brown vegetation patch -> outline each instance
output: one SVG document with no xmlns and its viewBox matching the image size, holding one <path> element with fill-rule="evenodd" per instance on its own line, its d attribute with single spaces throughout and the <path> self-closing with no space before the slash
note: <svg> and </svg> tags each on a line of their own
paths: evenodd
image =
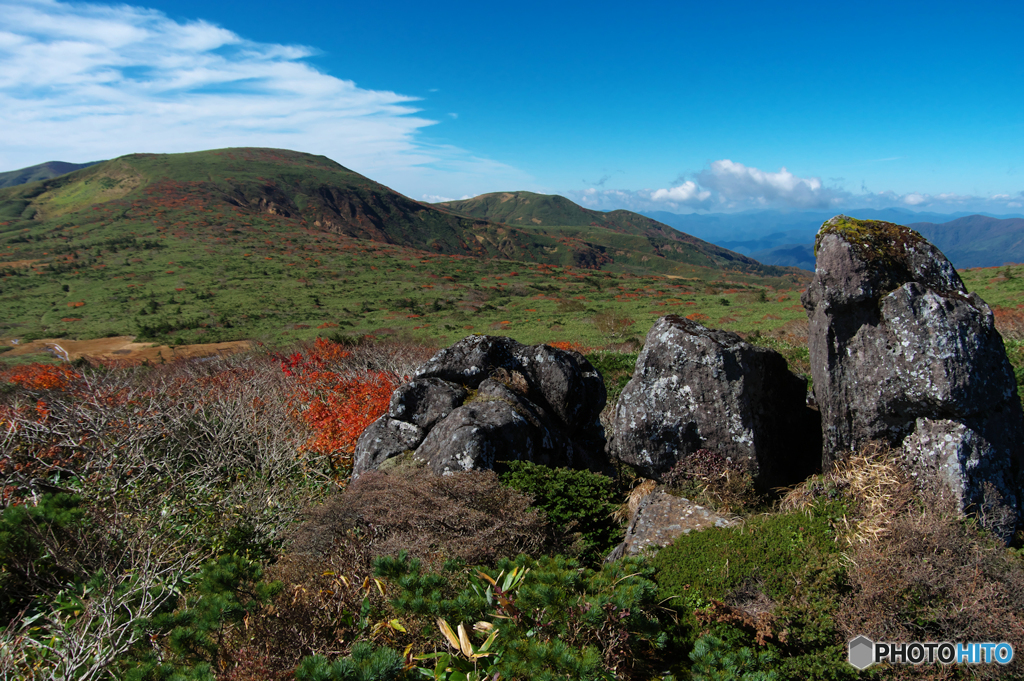
<svg viewBox="0 0 1024 681">
<path fill-rule="evenodd" d="M 7 357 L 40 353 L 49 353 L 63 358 L 65 353 L 70 361 L 82 358 L 98 362 L 115 361 L 124 362 L 165 362 L 177 359 L 227 355 L 251 349 L 254 342 L 247 340 L 176 346 L 157 345 L 150 343 L 136 343 L 133 336 L 119 336 L 96 339 L 78 340 L 58 338 L 40 339 L 12 346 L 14 349 L 5 353 Z M 11 345 L 11 340 L 6 340 L 3 345 Z"/>
<path fill-rule="evenodd" d="M 848 575 L 854 591 L 837 612 L 837 623 L 848 640 L 863 634 L 876 641 L 948 641 L 952 642 L 1007 641 L 1017 650 L 1024 649 L 1024 565 L 1007 550 L 993 541 L 979 536 L 975 526 L 951 515 L 930 511 L 905 513 L 894 519 L 887 534 L 878 540 L 859 544 L 850 556 L 854 566 Z M 1020 656 L 1016 656 L 1010 666 L 978 665 L 971 670 L 979 678 L 1020 678 L 1024 665 Z M 932 678 L 933 666 L 899 669 L 904 678 Z"/>
<path fill-rule="evenodd" d="M 431 563 L 457 557 L 471 564 L 490 563 L 502 557 L 513 557 L 520 553 L 537 554 L 551 544 L 552 536 L 545 520 L 536 510 L 526 510 L 532 501 L 530 497 L 500 485 L 497 475 L 491 471 L 466 471 L 447 476 L 437 476 L 425 469 L 399 468 L 388 473 L 372 471 L 363 474 L 346 489 L 311 514 L 310 518 L 295 533 L 292 540 L 293 553 L 329 556 L 342 545 L 357 541 L 369 555 L 395 555 L 402 551 Z"/>
<path fill-rule="evenodd" d="M 890 532 L 890 522 L 907 508 L 913 498 L 912 488 L 894 453 L 885 443 L 871 443 L 849 458 L 836 464 L 835 468 L 820 479 L 813 478 L 790 489 L 780 501 L 780 510 L 787 511 L 805 509 L 822 495 L 835 494 L 834 490 L 840 490 L 856 502 L 855 519 L 842 518 L 847 527 L 846 537 L 849 543 L 858 545 L 875 540 Z"/>
</svg>

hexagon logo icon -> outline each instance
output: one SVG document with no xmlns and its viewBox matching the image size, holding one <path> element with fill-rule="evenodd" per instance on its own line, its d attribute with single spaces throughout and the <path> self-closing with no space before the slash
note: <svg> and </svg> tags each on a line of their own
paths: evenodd
<svg viewBox="0 0 1024 681">
<path fill-rule="evenodd" d="M 874 643 L 865 636 L 859 636 L 849 642 L 849 655 L 848 660 L 850 664 L 859 670 L 867 669 L 873 662 Z"/>
</svg>

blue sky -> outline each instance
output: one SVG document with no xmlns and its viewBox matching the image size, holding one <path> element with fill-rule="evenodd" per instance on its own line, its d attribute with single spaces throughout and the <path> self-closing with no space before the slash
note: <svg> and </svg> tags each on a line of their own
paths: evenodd
<svg viewBox="0 0 1024 681">
<path fill-rule="evenodd" d="M 277 146 L 322 154 L 417 199 L 459 198 L 490 191 L 521 189 L 561 194 L 595 208 L 725 212 L 755 208 L 810 209 L 895 206 L 941 212 L 982 210 L 998 214 L 1024 212 L 1024 62 L 1018 45 L 1024 2 L 906 2 L 808 3 L 514 3 L 152 1 L 134 4 L 66 3 L 49 0 L 0 0 L 0 171 L 51 160 L 86 161 L 135 152 L 174 152 L 233 146 Z"/>
</svg>

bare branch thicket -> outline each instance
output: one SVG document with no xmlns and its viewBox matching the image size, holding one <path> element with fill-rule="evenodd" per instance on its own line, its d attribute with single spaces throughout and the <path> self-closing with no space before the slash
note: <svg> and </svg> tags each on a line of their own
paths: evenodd
<svg viewBox="0 0 1024 681">
<path fill-rule="evenodd" d="M 133 369 L 86 373 L 86 387 L 74 394 L 56 393 L 46 396 L 49 415 L 42 420 L 32 411 L 16 411 L 3 435 L 3 453 L 35 459 L 30 466 L 4 466 L 2 483 L 25 491 L 44 490 L 54 485 L 54 477 L 88 479 L 93 493 L 116 494 L 127 485 L 137 486 L 157 482 L 183 500 L 204 497 L 217 488 L 224 504 L 248 508 L 255 520 L 279 515 L 266 509 L 295 506 L 297 488 L 323 485 L 325 493 L 331 486 L 326 457 L 301 449 L 309 431 L 289 415 L 289 387 L 281 371 L 273 362 L 227 358 L 208 363 L 182 362 L 145 373 Z M 50 480 L 38 480 L 37 471 L 48 470 Z M 291 517 L 274 519 L 274 523 L 291 521 Z"/>
<path fill-rule="evenodd" d="M 99 561 L 100 566 L 81 564 L 77 566 L 83 586 L 68 587 L 57 594 L 49 608 L 10 623 L 0 634 L 0 679 L 60 680 L 67 679 L 86 680 L 115 678 L 110 667 L 145 635 L 140 623 L 153 616 L 179 597 L 183 577 L 196 571 L 209 556 L 197 553 L 193 546 L 170 531 L 166 520 L 159 513 L 144 517 L 120 514 L 105 529 L 111 537 L 118 536 L 117 547 Z"/>
<path fill-rule="evenodd" d="M 370 371 L 381 372 L 400 382 L 413 375 L 416 369 L 436 354 L 437 348 L 400 341 L 384 341 L 352 346 L 349 357 L 341 361 L 339 369 L 343 371 L 359 372 Z"/>
</svg>

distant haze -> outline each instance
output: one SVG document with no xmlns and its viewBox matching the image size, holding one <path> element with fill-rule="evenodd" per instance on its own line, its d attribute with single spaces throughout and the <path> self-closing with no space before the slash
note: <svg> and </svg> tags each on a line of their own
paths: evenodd
<svg viewBox="0 0 1024 681">
<path fill-rule="evenodd" d="M 765 264 L 814 269 L 813 245 L 815 236 L 822 223 L 838 213 L 826 212 L 749 211 L 727 214 L 677 214 L 661 211 L 650 211 L 643 214 L 689 234 L 751 257 Z M 952 214 L 917 212 L 899 208 L 879 209 L 845 209 L 843 213 L 857 218 L 883 220 L 909 226 L 918 231 L 935 244 L 958 268 L 996 266 L 1011 262 L 1024 262 L 1024 214 L 994 216 L 960 212 Z"/>
</svg>

